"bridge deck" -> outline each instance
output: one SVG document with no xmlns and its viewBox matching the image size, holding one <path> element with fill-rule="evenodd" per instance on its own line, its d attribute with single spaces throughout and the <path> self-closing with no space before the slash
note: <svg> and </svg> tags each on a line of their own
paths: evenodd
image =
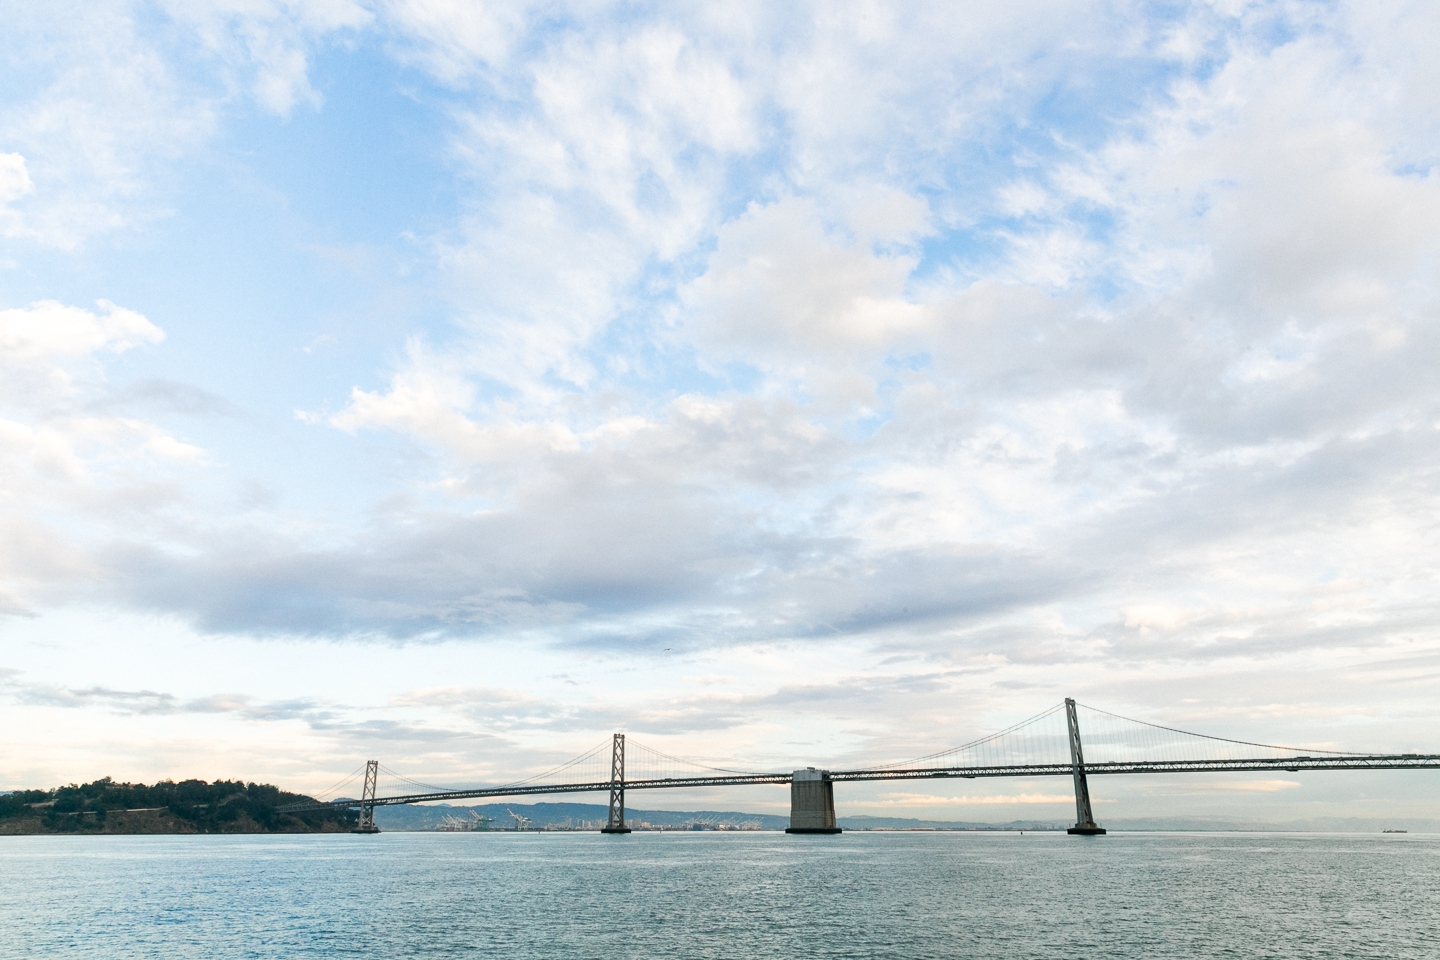
<svg viewBox="0 0 1440 960">
<path fill-rule="evenodd" d="M 1085 775 L 1220 772 L 1295 772 L 1316 770 L 1440 769 L 1440 755 L 1401 754 L 1397 755 L 1300 756 L 1272 759 L 1194 760 L 1085 763 Z M 1070 776 L 1075 772 L 1071 763 L 890 769 L 882 768 L 828 772 L 831 782 L 887 781 L 941 778 L 973 779 L 1003 777 Z M 375 806 L 483 798 L 533 796 L 608 791 L 615 785 L 608 781 L 567 784 L 539 784 L 486 787 L 374 798 Z M 627 780 L 621 782 L 624 790 L 637 790 L 791 783 L 790 772 Z M 299 812 L 336 807 L 359 807 L 360 800 L 344 800 L 293 804 L 278 808 L 279 812 Z"/>
</svg>

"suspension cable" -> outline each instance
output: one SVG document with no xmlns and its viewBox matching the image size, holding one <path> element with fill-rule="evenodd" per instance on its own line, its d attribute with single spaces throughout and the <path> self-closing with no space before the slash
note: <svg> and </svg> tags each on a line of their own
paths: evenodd
<svg viewBox="0 0 1440 960">
<path fill-rule="evenodd" d="M 980 738 L 961 745 L 910 760 L 876 766 L 871 769 L 888 769 L 912 766 L 989 743 L 1003 736 L 1028 726 L 1056 713 L 1065 707 L 1062 702 L 1038 714 L 995 733 Z"/>
<path fill-rule="evenodd" d="M 628 741 L 630 746 L 637 747 L 641 750 L 670 761 L 707 770 L 730 774 L 743 775 L 754 773 L 754 771 L 745 771 L 711 766 L 694 761 L 673 756 L 632 739 Z"/>
<path fill-rule="evenodd" d="M 1258 743 L 1192 732 L 1126 717 L 1083 704 L 1077 704 L 1091 711 L 1120 720 L 1187 736 L 1216 741 L 1283 751 L 1298 751 L 1308 750 L 1313 753 L 1347 756 L 1360 756 L 1369 755 L 1361 752 L 1330 750 L 1315 748 L 1307 748 Z"/>
<path fill-rule="evenodd" d="M 364 771 L 364 764 L 363 764 L 350 774 L 327 789 L 312 796 L 311 799 L 318 799 L 336 791 L 341 787 L 353 780 L 357 779 Z"/>
<path fill-rule="evenodd" d="M 559 773 L 592 758 L 611 744 L 608 740 L 578 756 L 549 770 L 524 779 L 503 783 L 487 789 L 500 789 L 527 785 Z M 393 778 L 415 786 L 428 788 L 437 792 L 455 792 L 461 789 L 454 786 L 443 786 L 419 781 L 401 774 L 381 764 L 381 769 Z"/>
</svg>

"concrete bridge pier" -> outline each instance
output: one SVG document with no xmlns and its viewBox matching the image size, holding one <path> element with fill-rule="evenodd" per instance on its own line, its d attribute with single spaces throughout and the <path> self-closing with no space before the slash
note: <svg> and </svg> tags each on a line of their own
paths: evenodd
<svg viewBox="0 0 1440 960">
<path fill-rule="evenodd" d="M 828 772 L 810 767 L 793 772 L 791 784 L 791 809 L 790 826 L 785 831 L 789 834 L 838 834 L 842 832 L 836 822 L 833 794 L 833 782 L 829 779 Z"/>
</svg>

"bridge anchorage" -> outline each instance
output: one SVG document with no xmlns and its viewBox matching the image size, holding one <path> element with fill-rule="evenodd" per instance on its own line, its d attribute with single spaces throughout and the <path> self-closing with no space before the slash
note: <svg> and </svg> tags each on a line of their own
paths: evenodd
<svg viewBox="0 0 1440 960">
<path fill-rule="evenodd" d="M 310 799 L 278 808 L 277 813 L 327 809 L 359 809 L 355 833 L 378 834 L 373 815 L 377 806 L 486 798 L 511 798 L 577 793 L 609 793 L 609 812 L 601 833 L 620 836 L 632 832 L 625 815 L 625 791 L 691 787 L 786 785 L 791 793 L 789 834 L 841 834 L 835 814 L 834 785 L 841 782 L 913 780 L 933 778 L 1070 777 L 1074 787 L 1076 819 L 1068 834 L 1099 837 L 1107 832 L 1095 821 L 1088 781 L 1093 776 L 1122 774 L 1280 772 L 1379 769 L 1440 769 L 1440 754 L 1359 753 L 1278 746 L 1193 733 L 1120 716 L 1066 699 L 1043 712 L 997 733 L 919 759 L 864 769 L 830 770 L 807 767 L 787 773 L 727 770 L 664 754 L 618 733 L 570 762 L 527 779 L 499 785 L 446 788 L 414 781 L 371 760 L 327 793 L 332 795 L 359 780 L 361 798 Z"/>
</svg>

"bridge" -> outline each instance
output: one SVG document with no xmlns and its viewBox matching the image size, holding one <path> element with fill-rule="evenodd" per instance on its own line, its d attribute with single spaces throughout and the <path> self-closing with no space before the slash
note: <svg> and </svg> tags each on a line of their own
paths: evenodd
<svg viewBox="0 0 1440 960">
<path fill-rule="evenodd" d="M 668 755 L 630 740 L 621 732 L 568 762 L 536 776 L 504 784 L 443 787 L 408 779 L 373 760 L 321 796 L 278 808 L 279 813 L 335 808 L 359 809 L 358 833 L 375 833 L 375 806 L 487 798 L 590 793 L 609 794 L 609 814 L 603 834 L 631 833 L 624 818 L 626 791 L 763 784 L 789 784 L 791 796 L 790 834 L 838 834 L 833 793 L 835 783 L 924 779 L 1065 776 L 1073 781 L 1077 821 L 1067 833 L 1093 837 L 1107 832 L 1094 819 L 1088 784 L 1089 776 L 1180 773 L 1289 772 L 1332 770 L 1440 769 L 1440 754 L 1365 753 L 1277 746 L 1199 734 L 1125 717 L 1067 700 L 1009 728 L 946 750 L 904 762 L 852 770 L 800 769 L 787 772 L 760 772 L 723 769 Z M 361 798 L 322 799 L 360 783 Z"/>
</svg>

